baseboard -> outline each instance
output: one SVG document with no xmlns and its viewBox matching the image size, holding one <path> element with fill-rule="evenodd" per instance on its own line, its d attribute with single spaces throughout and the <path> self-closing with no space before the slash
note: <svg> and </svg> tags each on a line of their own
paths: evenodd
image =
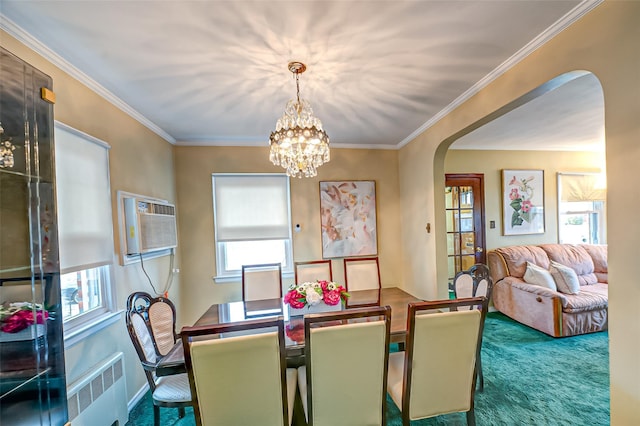
<svg viewBox="0 0 640 426">
<path fill-rule="evenodd" d="M 135 407 L 143 398 L 147 392 L 150 388 L 148 383 L 145 383 L 140 389 L 133 397 L 128 403 L 128 412 L 131 413 L 131 412 Z"/>
</svg>

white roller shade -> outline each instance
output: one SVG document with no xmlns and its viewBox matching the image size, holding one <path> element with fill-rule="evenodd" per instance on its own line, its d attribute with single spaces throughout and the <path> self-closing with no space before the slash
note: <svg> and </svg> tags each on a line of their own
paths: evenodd
<svg viewBox="0 0 640 426">
<path fill-rule="evenodd" d="M 56 123 L 55 131 L 56 181 L 60 254 L 60 268 L 62 273 L 71 272 L 111 263 L 113 250 L 112 212 L 109 179 L 109 145 L 92 137 L 60 123 Z"/>
<path fill-rule="evenodd" d="M 290 231 L 288 178 L 284 175 L 213 175 L 215 224 L 216 238 L 218 242 L 285 239 L 289 238 Z"/>
<path fill-rule="evenodd" d="M 560 190 L 560 201 L 563 202 L 602 201 L 606 200 L 606 185 L 605 176 L 601 174 L 588 174 L 559 174 Z"/>
</svg>

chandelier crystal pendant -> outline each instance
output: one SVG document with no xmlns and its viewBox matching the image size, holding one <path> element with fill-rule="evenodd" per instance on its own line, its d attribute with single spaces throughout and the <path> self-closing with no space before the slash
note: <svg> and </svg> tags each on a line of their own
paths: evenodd
<svg viewBox="0 0 640 426">
<path fill-rule="evenodd" d="M 299 75 L 306 70 L 306 65 L 300 62 L 289 62 L 288 69 L 295 75 L 297 94 L 296 99 L 292 99 L 287 103 L 284 113 L 276 124 L 276 130 L 270 134 L 270 161 L 275 165 L 281 166 L 286 170 L 286 174 L 291 177 L 312 177 L 317 175 L 317 168 L 330 160 L 329 137 L 323 129 L 321 121 L 314 116 L 310 105 L 305 99 L 300 99 L 299 91 Z"/>
</svg>

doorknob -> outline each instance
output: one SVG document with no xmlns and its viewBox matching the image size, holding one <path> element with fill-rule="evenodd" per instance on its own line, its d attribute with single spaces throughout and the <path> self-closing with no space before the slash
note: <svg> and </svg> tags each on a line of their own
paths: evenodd
<svg viewBox="0 0 640 426">
<path fill-rule="evenodd" d="M 484 251 L 482 247 L 476 247 L 476 252 L 480 253 Z"/>
</svg>

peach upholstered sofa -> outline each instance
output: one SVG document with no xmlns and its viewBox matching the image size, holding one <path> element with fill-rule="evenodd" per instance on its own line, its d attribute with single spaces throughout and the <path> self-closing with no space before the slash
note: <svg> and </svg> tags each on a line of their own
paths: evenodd
<svg viewBox="0 0 640 426">
<path fill-rule="evenodd" d="M 504 247 L 492 250 L 488 254 L 488 262 L 494 284 L 492 298 L 495 309 L 520 322 L 554 337 L 562 337 L 606 330 L 608 326 L 608 282 L 607 245 L 542 244 Z M 551 269 L 557 282 L 557 272 L 562 267 L 556 264 L 568 266 L 574 271 L 577 281 L 572 294 L 535 284 L 527 270 Z M 524 281 L 526 272 L 530 282 Z M 530 266 L 528 262 L 541 268 Z"/>
</svg>

